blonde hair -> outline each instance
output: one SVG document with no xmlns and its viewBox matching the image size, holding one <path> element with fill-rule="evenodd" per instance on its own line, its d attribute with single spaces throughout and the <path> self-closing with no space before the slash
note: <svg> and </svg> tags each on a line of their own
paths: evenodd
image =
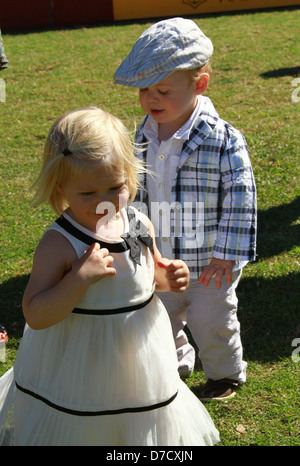
<svg viewBox="0 0 300 466">
<path fill-rule="evenodd" d="M 42 167 L 39 175 L 32 188 L 36 190 L 33 201 L 35 206 L 45 202 L 49 203 L 53 210 L 59 215 L 68 207 L 57 185 L 63 185 L 70 177 L 79 178 L 84 169 L 105 166 L 106 170 L 111 170 L 112 174 L 118 172 L 125 174 L 130 196 L 130 203 L 134 200 L 137 190 L 140 185 L 140 176 L 146 171 L 142 161 L 135 156 L 137 151 L 132 142 L 128 131 L 120 120 L 109 113 L 95 107 L 88 107 L 69 112 L 60 117 L 52 126 L 45 144 Z"/>
<path fill-rule="evenodd" d="M 189 70 L 191 75 L 191 79 L 196 82 L 201 78 L 201 75 L 205 73 L 209 75 L 210 77 L 212 74 L 212 69 L 210 61 L 209 61 L 206 63 L 201 67 L 190 70 Z"/>
</svg>

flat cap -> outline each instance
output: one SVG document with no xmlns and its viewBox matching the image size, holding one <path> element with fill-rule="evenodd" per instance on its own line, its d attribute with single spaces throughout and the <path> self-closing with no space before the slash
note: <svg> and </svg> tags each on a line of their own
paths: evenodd
<svg viewBox="0 0 300 466">
<path fill-rule="evenodd" d="M 191 19 L 173 18 L 158 22 L 146 29 L 133 46 L 129 54 L 121 64 L 114 74 L 114 82 L 118 84 L 134 87 L 147 87 L 158 83 L 177 70 L 188 70 L 198 68 L 207 63 L 213 52 L 213 46 L 211 41 Z"/>
</svg>

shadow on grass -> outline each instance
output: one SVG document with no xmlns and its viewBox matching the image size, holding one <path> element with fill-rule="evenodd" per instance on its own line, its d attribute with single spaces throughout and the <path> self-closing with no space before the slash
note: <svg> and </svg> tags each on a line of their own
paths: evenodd
<svg viewBox="0 0 300 466">
<path fill-rule="evenodd" d="M 296 223 L 300 217 L 300 196 L 293 201 L 291 203 L 269 208 L 268 210 L 262 210 L 258 211 L 258 223 L 257 246 L 257 250 L 258 260 L 264 259 L 268 257 L 276 256 L 285 251 L 289 251 L 294 247 L 300 245 L 300 223 Z"/>
<path fill-rule="evenodd" d="M 297 77 L 300 73 L 300 66 L 295 66 L 293 67 L 280 68 L 278 69 L 270 70 L 259 75 L 262 77 L 265 78 L 276 78 L 288 76 Z"/>
<path fill-rule="evenodd" d="M 241 325 L 241 335 L 244 351 L 245 359 L 249 361 L 271 362 L 287 357 L 291 356 L 293 350 L 292 345 L 293 339 L 300 337 L 300 306 L 299 287 L 300 273 L 293 273 L 282 277 L 267 279 L 259 277 L 243 278 L 240 283 L 238 290 L 238 296 L 240 305 L 239 310 L 239 318 Z"/>
<path fill-rule="evenodd" d="M 6 328 L 9 338 L 21 338 L 23 333 L 25 322 L 22 310 L 22 298 L 29 279 L 29 275 L 24 275 L 20 276 L 17 276 L 6 281 L 0 284 L 0 323 Z"/>
<path fill-rule="evenodd" d="M 242 340 L 246 359 L 267 362 L 290 356 L 292 352 L 292 339 L 300 337 L 300 272 L 296 272 L 277 277 L 260 276 L 256 277 L 242 277 L 238 289 L 239 305 L 239 319 L 241 323 Z M 296 223 L 300 217 L 300 196 L 290 203 L 271 208 L 265 211 L 258 211 L 258 242 L 257 247 L 258 261 L 273 257 L 292 250 L 295 247 L 300 245 L 300 224 Z M 290 253 L 290 261 L 294 260 Z M 248 267 L 254 266 L 249 263 Z"/>
</svg>

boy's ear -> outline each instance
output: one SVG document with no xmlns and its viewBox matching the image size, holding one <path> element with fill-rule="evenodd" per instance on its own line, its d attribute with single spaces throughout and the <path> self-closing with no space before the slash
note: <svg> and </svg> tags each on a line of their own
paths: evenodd
<svg viewBox="0 0 300 466">
<path fill-rule="evenodd" d="M 208 73 L 205 73 L 201 74 L 197 82 L 196 83 L 196 89 L 195 91 L 196 95 L 200 95 L 204 93 L 207 90 L 210 77 Z"/>
</svg>

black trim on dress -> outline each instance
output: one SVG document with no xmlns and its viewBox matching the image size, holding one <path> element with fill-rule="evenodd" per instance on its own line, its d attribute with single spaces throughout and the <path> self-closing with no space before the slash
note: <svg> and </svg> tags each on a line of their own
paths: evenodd
<svg viewBox="0 0 300 466">
<path fill-rule="evenodd" d="M 115 410 L 93 411 L 83 411 L 70 409 L 56 404 L 45 398 L 21 386 L 16 382 L 15 383 L 17 388 L 24 393 L 35 398 L 53 408 L 59 411 L 69 414 L 79 416 L 94 416 L 113 415 L 117 415 L 127 413 L 134 413 L 145 412 L 160 408 L 166 406 L 172 402 L 177 396 L 178 392 L 168 399 L 159 403 L 141 407 L 132 407 L 119 409 Z"/>
<path fill-rule="evenodd" d="M 129 223 L 129 231 L 121 235 L 122 241 L 116 243 L 112 243 L 99 240 L 83 232 L 75 226 L 63 216 L 62 216 L 55 221 L 56 223 L 73 236 L 89 246 L 97 242 L 102 247 L 106 248 L 111 253 L 121 253 L 130 250 L 130 256 L 133 261 L 139 265 L 141 265 L 141 247 L 140 243 L 143 243 L 154 255 L 153 243 L 153 239 L 148 233 L 148 229 L 140 220 L 136 220 L 136 216 L 134 210 L 128 206 L 127 212 Z"/>
<path fill-rule="evenodd" d="M 73 309 L 72 313 L 78 314 L 91 315 L 108 315 L 124 313 L 135 311 L 144 307 L 150 303 L 153 298 L 154 294 L 152 294 L 149 299 L 141 303 L 139 303 L 135 305 L 119 308 L 113 309 L 87 309 L 77 308 L 77 307 Z"/>
</svg>

